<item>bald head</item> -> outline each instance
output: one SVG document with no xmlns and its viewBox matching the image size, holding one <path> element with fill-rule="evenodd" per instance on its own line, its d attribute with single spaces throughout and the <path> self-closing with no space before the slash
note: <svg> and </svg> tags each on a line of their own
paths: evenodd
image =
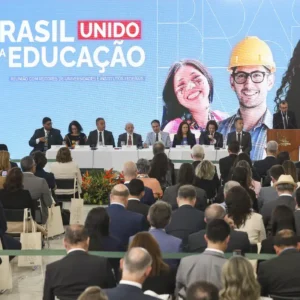
<svg viewBox="0 0 300 300">
<path fill-rule="evenodd" d="M 129 194 L 128 188 L 123 184 L 118 184 L 113 187 L 113 188 L 110 195 L 110 202 L 113 203 L 120 203 L 126 206 Z"/>
<path fill-rule="evenodd" d="M 128 122 L 125 126 L 125 129 L 128 134 L 132 134 L 134 130 L 134 125 L 132 123 Z"/>
<path fill-rule="evenodd" d="M 206 208 L 205 213 L 205 217 L 206 223 L 208 223 L 213 220 L 218 219 L 224 219 L 226 212 L 222 206 L 218 204 L 213 204 Z"/>
<path fill-rule="evenodd" d="M 131 161 L 129 161 L 125 163 L 123 167 L 123 172 L 125 180 L 126 181 L 131 181 L 131 180 L 136 178 L 137 176 L 137 167 L 135 163 Z"/>
</svg>

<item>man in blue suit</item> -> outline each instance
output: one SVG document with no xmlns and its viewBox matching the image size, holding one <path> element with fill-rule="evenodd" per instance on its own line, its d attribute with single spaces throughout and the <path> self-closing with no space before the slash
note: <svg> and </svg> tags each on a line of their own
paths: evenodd
<svg viewBox="0 0 300 300">
<path fill-rule="evenodd" d="M 139 232 L 146 230 L 147 226 L 146 220 L 144 216 L 140 214 L 126 210 L 127 203 L 129 194 L 128 188 L 122 184 L 117 184 L 112 190 L 110 196 L 110 205 L 107 209 L 108 214 L 110 218 L 110 231 L 111 235 L 119 239 L 124 247 L 127 247 L 130 236 L 134 235 Z"/>
<path fill-rule="evenodd" d="M 145 141 L 144 146 L 146 148 L 150 146 L 152 146 L 157 142 L 162 142 L 165 147 L 170 148 L 171 146 L 171 142 L 170 138 L 169 133 L 161 131 L 160 124 L 161 123 L 157 120 L 153 120 L 151 123 L 151 124 L 153 131 L 148 133 Z"/>
</svg>

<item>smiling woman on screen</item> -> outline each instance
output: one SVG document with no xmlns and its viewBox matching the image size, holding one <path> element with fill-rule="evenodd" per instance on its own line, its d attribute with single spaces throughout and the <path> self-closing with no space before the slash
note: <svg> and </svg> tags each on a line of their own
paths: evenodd
<svg viewBox="0 0 300 300">
<path fill-rule="evenodd" d="M 164 131 L 171 133 L 176 133 L 181 122 L 186 121 L 189 123 L 192 131 L 201 131 L 205 130 L 206 124 L 209 120 L 213 120 L 220 121 L 226 117 L 225 113 L 210 110 L 210 104 L 213 100 L 213 93 L 214 89 L 212 76 L 208 71 L 206 67 L 196 60 L 183 60 L 172 65 L 166 80 L 163 92 L 163 99 L 165 103 L 163 118 L 162 124 L 163 122 Z"/>
</svg>

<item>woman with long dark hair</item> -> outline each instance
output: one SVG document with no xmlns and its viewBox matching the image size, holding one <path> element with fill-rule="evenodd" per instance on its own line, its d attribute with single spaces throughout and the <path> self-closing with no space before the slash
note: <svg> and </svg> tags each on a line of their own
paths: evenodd
<svg viewBox="0 0 300 300">
<path fill-rule="evenodd" d="M 65 141 L 67 146 L 69 147 L 73 147 L 76 145 L 85 145 L 87 140 L 87 139 L 86 135 L 82 132 L 83 130 L 83 129 L 79 122 L 75 120 L 69 124 L 68 131 L 70 132 L 64 137 L 64 141 Z"/>
<path fill-rule="evenodd" d="M 213 79 L 206 67 L 196 60 L 187 59 L 174 63 L 170 69 L 163 90 L 163 99 L 165 103 L 162 126 L 166 132 L 172 133 L 176 133 L 181 122 L 186 121 L 190 124 L 192 132 L 194 129 L 198 133 L 205 130 L 206 124 L 209 120 L 213 120 L 220 121 L 227 117 L 226 114 L 216 111 L 210 110 L 210 105 L 213 101 L 214 86 L 213 85 Z"/>
<path fill-rule="evenodd" d="M 192 148 L 196 143 L 195 135 L 192 133 L 191 132 L 188 122 L 184 121 L 182 122 L 181 122 L 176 135 L 174 136 L 173 145 L 171 146 L 175 147 L 179 145 L 188 145 Z"/>
</svg>

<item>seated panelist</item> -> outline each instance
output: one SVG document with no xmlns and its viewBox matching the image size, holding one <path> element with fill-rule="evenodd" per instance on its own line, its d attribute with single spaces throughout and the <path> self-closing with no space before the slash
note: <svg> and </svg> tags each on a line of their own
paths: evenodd
<svg viewBox="0 0 300 300">
<path fill-rule="evenodd" d="M 52 122 L 50 118 L 48 117 L 44 117 L 42 123 L 43 123 L 43 127 L 39 129 L 36 129 L 33 135 L 30 139 L 29 141 L 29 145 L 33 148 L 32 152 L 39 151 L 44 152 L 51 148 L 52 145 L 61 145 L 63 140 L 62 136 L 61 135 L 60 130 L 52 128 Z"/>
<path fill-rule="evenodd" d="M 148 133 L 144 145 L 145 149 L 146 148 L 150 146 L 153 146 L 156 142 L 160 142 L 167 148 L 171 147 L 171 142 L 170 138 L 169 133 L 161 131 L 160 122 L 157 120 L 153 120 L 151 123 L 152 129 L 153 131 Z"/>
<path fill-rule="evenodd" d="M 120 135 L 119 134 L 118 143 L 118 147 L 120 147 L 123 145 L 121 144 L 130 146 L 135 145 L 139 148 L 143 146 L 142 142 L 142 138 L 140 134 L 134 133 L 134 125 L 131 123 L 127 123 L 125 127 L 125 130 L 126 132 Z"/>
<path fill-rule="evenodd" d="M 221 133 L 217 132 L 218 126 L 216 121 L 212 120 L 209 120 L 206 126 L 206 131 L 201 133 L 199 143 L 201 145 L 214 145 L 215 147 L 222 148 L 223 146 L 223 136 Z"/>
<path fill-rule="evenodd" d="M 75 120 L 69 124 L 68 131 L 70 132 L 64 137 L 64 141 L 65 141 L 67 146 L 70 147 L 74 146 L 75 145 L 85 145 L 87 140 L 87 139 L 86 135 L 82 132 L 83 130 L 82 125 L 81 127 L 80 123 Z"/>
<path fill-rule="evenodd" d="M 196 143 L 195 135 L 192 132 L 191 134 L 190 125 L 185 121 L 184 121 L 180 123 L 177 133 L 174 137 L 173 143 L 172 147 L 175 147 L 179 145 L 188 145 L 191 147 L 193 147 Z"/>
<path fill-rule="evenodd" d="M 98 118 L 96 119 L 96 123 L 97 129 L 95 130 L 90 132 L 88 137 L 87 144 L 91 146 L 97 147 L 99 145 L 104 146 L 111 145 L 115 148 L 115 143 L 114 138 L 112 132 L 105 130 L 106 126 L 105 120 L 102 118 Z"/>
</svg>

